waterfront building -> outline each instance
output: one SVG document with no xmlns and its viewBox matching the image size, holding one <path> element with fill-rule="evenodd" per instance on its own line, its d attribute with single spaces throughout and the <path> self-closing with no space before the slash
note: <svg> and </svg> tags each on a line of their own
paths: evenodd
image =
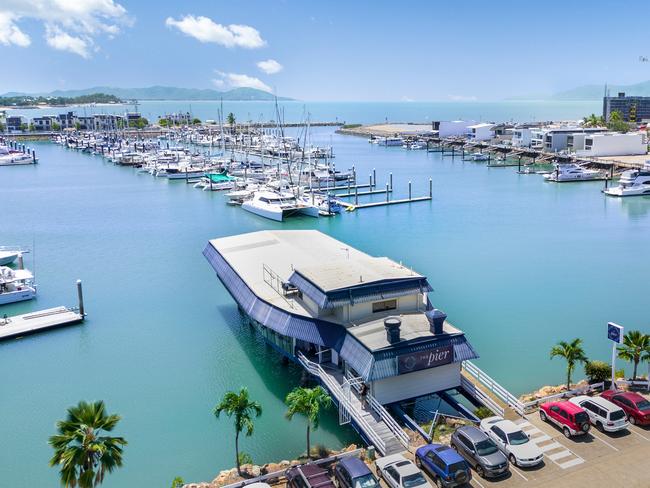
<svg viewBox="0 0 650 488">
<path fill-rule="evenodd" d="M 616 97 L 605 96 L 603 99 L 603 116 L 608 122 L 612 112 L 616 111 L 620 113 L 624 121 L 635 123 L 647 122 L 650 121 L 650 97 L 636 96 L 626 96 L 624 92 L 619 92 Z"/>
<path fill-rule="evenodd" d="M 551 152 L 565 151 L 568 149 L 569 137 L 573 135 L 574 137 L 578 134 L 590 134 L 602 132 L 607 132 L 608 129 L 599 127 L 593 128 L 585 128 L 577 126 L 564 126 L 560 127 L 548 127 L 531 129 L 531 147 Z"/>
<path fill-rule="evenodd" d="M 447 322 L 445 314 L 432 306 L 427 295 L 432 289 L 426 277 L 387 257 L 373 257 L 317 231 L 309 230 L 283 230 L 279 231 L 262 231 L 210 240 L 204 251 L 204 255 L 249 321 L 272 346 L 287 358 L 297 360 L 303 357 L 334 372 L 333 376 L 340 379 L 350 378 L 365 384 L 371 396 L 381 404 L 394 403 L 461 387 L 461 362 L 478 357 L 464 333 Z"/>
<path fill-rule="evenodd" d="M 476 124 L 476 121 L 470 120 L 472 121 L 455 120 L 453 121 L 439 121 L 433 123 L 433 130 L 438 130 L 438 136 L 442 138 L 458 136 L 464 136 L 467 132 L 468 126 Z"/>
<path fill-rule="evenodd" d="M 62 129 L 74 129 L 78 120 L 74 112 L 70 111 L 69 112 L 58 115 L 58 122 Z"/>
<path fill-rule="evenodd" d="M 28 124 L 28 119 L 22 116 L 7 116 L 6 119 L 6 130 L 9 132 L 15 132 L 22 131 L 22 127 Z"/>
<path fill-rule="evenodd" d="M 188 112 L 184 113 L 176 113 L 166 114 L 163 116 L 159 117 L 159 121 L 162 120 L 167 120 L 169 125 L 190 125 L 192 120 L 191 114 Z"/>
<path fill-rule="evenodd" d="M 495 133 L 494 130 L 495 124 L 489 123 L 481 123 L 468 126 L 466 136 L 469 140 L 478 141 L 482 141 L 489 140 L 493 138 Z"/>
<path fill-rule="evenodd" d="M 576 155 L 583 157 L 625 156 L 632 155 L 642 155 L 647 154 L 648 145 L 646 134 L 642 132 L 633 132 L 631 133 L 611 133 L 581 134 L 582 147 L 578 146 L 574 148 Z"/>
<path fill-rule="evenodd" d="M 47 116 L 35 117 L 32 120 L 33 128 L 37 131 L 49 131 L 53 130 L 54 124 L 58 124 L 58 116 L 53 116 L 45 115 Z"/>
</svg>

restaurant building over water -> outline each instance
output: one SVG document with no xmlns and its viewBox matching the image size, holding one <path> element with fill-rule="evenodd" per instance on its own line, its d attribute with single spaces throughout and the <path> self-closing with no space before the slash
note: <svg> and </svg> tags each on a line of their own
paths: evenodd
<svg viewBox="0 0 650 488">
<path fill-rule="evenodd" d="M 311 373 L 317 375 L 339 403 L 343 402 L 353 411 L 358 405 L 345 389 L 351 386 L 358 391 L 363 384 L 369 398 L 380 406 L 461 387 L 461 362 L 478 357 L 464 334 L 446 321 L 446 315 L 431 304 L 427 295 L 432 289 L 427 278 L 407 267 L 386 257 L 373 257 L 317 231 L 309 230 L 281 230 L 256 232 L 211 240 L 205 248 L 204 255 L 213 267 L 221 281 L 253 325 L 281 354 L 298 361 Z"/>
</svg>

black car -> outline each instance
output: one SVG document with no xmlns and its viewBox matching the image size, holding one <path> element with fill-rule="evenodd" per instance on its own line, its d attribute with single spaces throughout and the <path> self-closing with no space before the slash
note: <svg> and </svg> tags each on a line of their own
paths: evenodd
<svg viewBox="0 0 650 488">
<path fill-rule="evenodd" d="M 474 468 L 479 476 L 487 478 L 503 476 L 509 473 L 509 465 L 506 457 L 486 434 L 477 428 L 472 426 L 462 426 L 455 431 L 452 435 L 450 443 L 453 448 Z"/>
<path fill-rule="evenodd" d="M 339 488 L 379 488 L 379 482 L 366 464 L 358 458 L 354 457 L 348 457 L 339 461 L 334 470 L 335 478 Z"/>
</svg>

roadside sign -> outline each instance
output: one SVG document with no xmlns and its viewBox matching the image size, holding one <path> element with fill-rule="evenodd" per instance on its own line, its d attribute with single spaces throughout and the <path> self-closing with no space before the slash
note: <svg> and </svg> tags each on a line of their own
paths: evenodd
<svg viewBox="0 0 650 488">
<path fill-rule="evenodd" d="M 623 327 L 614 323 L 610 322 L 607 325 L 607 335 L 608 339 L 618 344 L 622 343 L 623 337 Z"/>
</svg>

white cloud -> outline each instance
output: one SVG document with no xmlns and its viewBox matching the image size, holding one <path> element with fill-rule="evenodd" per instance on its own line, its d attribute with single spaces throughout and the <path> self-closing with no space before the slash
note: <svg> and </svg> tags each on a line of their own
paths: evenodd
<svg viewBox="0 0 650 488">
<path fill-rule="evenodd" d="M 17 24 L 23 19 L 30 19 L 41 21 L 45 28 L 45 40 L 50 47 L 74 53 L 86 58 L 90 56 L 91 49 L 94 45 L 96 37 L 106 34 L 109 38 L 119 34 L 122 26 L 132 25 L 132 21 L 128 16 L 125 8 L 114 0 L 3 0 L 0 4 L 0 43 L 7 45 L 12 44 L 25 47 L 30 44 L 30 37 L 19 29 Z"/>
<path fill-rule="evenodd" d="M 90 57 L 90 54 L 88 50 L 89 46 L 89 41 L 80 37 L 73 36 L 57 28 L 48 28 L 46 34 L 46 41 L 49 46 L 57 50 L 66 51 L 77 54 L 86 59 Z"/>
<path fill-rule="evenodd" d="M 15 18 L 10 12 L 0 12 L 0 44 L 7 46 L 11 44 L 22 47 L 26 47 L 30 45 L 31 41 L 29 36 L 20 30 L 20 29 L 14 22 Z"/>
<path fill-rule="evenodd" d="M 222 71 L 215 71 L 218 77 L 212 80 L 213 83 L 216 87 L 224 89 L 238 88 L 245 87 L 259 89 L 268 92 L 272 91 L 271 87 L 262 82 L 260 79 L 243 74 L 220 72 Z"/>
<path fill-rule="evenodd" d="M 183 33 L 198 40 L 203 43 L 215 43 L 227 47 L 259 48 L 267 44 L 262 38 L 260 32 L 251 26 L 232 24 L 228 26 L 216 23 L 208 17 L 188 15 L 177 20 L 171 17 L 166 18 L 165 25 L 168 27 L 177 29 Z"/>
<path fill-rule="evenodd" d="M 275 74 L 282 71 L 283 67 L 280 63 L 272 59 L 267 60 L 258 62 L 257 65 L 260 70 L 267 74 Z"/>
</svg>

